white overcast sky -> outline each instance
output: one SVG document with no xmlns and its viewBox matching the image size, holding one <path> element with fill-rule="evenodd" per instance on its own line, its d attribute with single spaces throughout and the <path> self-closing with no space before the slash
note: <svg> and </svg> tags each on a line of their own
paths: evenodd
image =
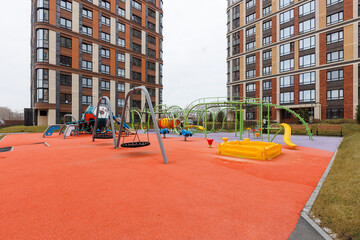
<svg viewBox="0 0 360 240">
<path fill-rule="evenodd" d="M 164 13 L 163 26 L 164 43 L 163 47 L 164 55 L 163 81 L 164 87 L 163 102 L 168 105 L 178 105 L 183 107 L 198 98 L 216 96 L 226 96 L 226 0 L 164 0 Z M 30 17 L 31 11 L 30 0 L 16 0 L 16 16 L 13 11 L 15 1 L 2 1 L 2 6 L 0 10 L 0 60 L 0 106 L 7 106 L 14 110 L 21 111 L 25 108 L 30 106 Z"/>
</svg>

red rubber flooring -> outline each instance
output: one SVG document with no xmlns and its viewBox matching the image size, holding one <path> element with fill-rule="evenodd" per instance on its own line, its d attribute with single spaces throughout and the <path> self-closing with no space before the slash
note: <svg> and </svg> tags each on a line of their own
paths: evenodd
<svg viewBox="0 0 360 240">
<path fill-rule="evenodd" d="M 43 139 L 41 134 L 27 134 L 23 135 L 8 135 L 0 143 L 0 147 L 13 146 L 15 151 L 0 153 L 0 239 L 207 239 L 287 239 L 296 226 L 299 215 L 334 153 L 302 147 L 295 151 L 283 147 L 283 154 L 270 161 L 265 162 L 252 160 L 238 162 L 223 160 L 229 157 L 218 155 L 216 143 L 213 148 L 209 149 L 206 140 L 192 137 L 186 142 L 179 138 L 165 138 L 164 142 L 169 160 L 168 166 L 163 163 L 155 135 L 150 135 L 152 144 L 148 147 L 135 149 L 113 149 L 112 140 L 101 140 L 91 141 L 91 136 L 70 137 L 65 140 L 57 135 Z M 43 141 L 49 143 L 50 147 L 40 144 L 33 145 Z"/>
</svg>

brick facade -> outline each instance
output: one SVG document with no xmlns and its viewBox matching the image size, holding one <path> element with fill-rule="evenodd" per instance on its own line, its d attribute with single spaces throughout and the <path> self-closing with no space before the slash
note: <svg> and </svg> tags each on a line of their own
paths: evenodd
<svg viewBox="0 0 360 240">
<path fill-rule="evenodd" d="M 298 12 L 299 7 L 295 7 L 294 10 L 294 34 L 295 36 L 299 35 L 299 10 Z"/>
<path fill-rule="evenodd" d="M 299 104 L 299 75 L 294 75 L 294 104 Z"/>
<path fill-rule="evenodd" d="M 353 18 L 353 0 L 345 0 L 343 1 L 344 11 L 344 21 L 349 20 Z"/>
<path fill-rule="evenodd" d="M 256 60 L 255 67 L 256 73 L 256 77 L 259 77 L 261 72 L 260 71 L 260 64 L 261 60 L 260 56 L 260 52 L 257 52 L 256 55 Z"/>
<path fill-rule="evenodd" d="M 326 56 L 327 50 L 326 37 L 326 33 L 321 33 L 319 36 L 320 40 L 319 38 L 319 42 L 320 52 L 319 50 L 320 65 L 322 65 L 326 64 Z"/>
<path fill-rule="evenodd" d="M 320 73 L 320 95 L 321 113 L 321 119 L 326 119 L 327 101 L 327 82 L 326 77 L 327 71 L 325 70 L 321 70 Z"/>
<path fill-rule="evenodd" d="M 276 20 L 277 22 L 277 18 L 278 17 L 274 16 L 272 18 L 272 41 L 274 44 L 277 40 L 276 41 L 277 37 L 277 25 Z"/>
<path fill-rule="evenodd" d="M 277 104 L 277 80 L 278 79 L 274 78 L 272 80 L 272 104 Z M 275 107 L 272 107 L 272 114 L 271 118 L 274 119 L 276 119 L 276 111 Z"/>
<path fill-rule="evenodd" d="M 353 117 L 353 66 L 351 65 L 344 67 L 344 118 L 348 119 L 352 119 Z"/>
</svg>

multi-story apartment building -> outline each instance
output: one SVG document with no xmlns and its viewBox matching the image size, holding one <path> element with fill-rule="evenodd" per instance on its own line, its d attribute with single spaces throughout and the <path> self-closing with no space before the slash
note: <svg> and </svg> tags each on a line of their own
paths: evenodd
<svg viewBox="0 0 360 240">
<path fill-rule="evenodd" d="M 116 115 L 120 115 L 125 104 L 135 107 L 142 108 L 145 104 L 145 97 L 142 93 L 133 95 L 129 103 L 124 102 L 125 95 L 132 87 L 143 85 L 147 87 L 154 105 L 160 104 L 162 100 L 162 15 L 162 0 L 32 0 L 32 34 L 31 41 L 32 51 L 31 74 L 31 106 L 34 111 L 34 123 L 40 125 L 46 125 L 61 122 L 64 114 L 71 113 L 78 119 L 90 104 L 96 105 L 100 96 L 109 96 L 113 111 Z"/>
<path fill-rule="evenodd" d="M 228 0 L 227 17 L 228 15 L 227 48 L 227 77 L 228 97 L 234 98 L 245 97 L 253 97 L 260 98 L 274 104 L 283 105 L 295 111 L 302 109 L 308 111 L 314 119 L 345 118 L 350 119 L 354 117 L 356 108 L 359 103 L 359 23 L 359 0 Z M 285 111 L 273 107 L 270 114 L 271 119 L 283 122 L 292 121 L 292 116 Z M 256 114 L 250 108 L 246 114 L 247 119 L 253 119 Z"/>
</svg>

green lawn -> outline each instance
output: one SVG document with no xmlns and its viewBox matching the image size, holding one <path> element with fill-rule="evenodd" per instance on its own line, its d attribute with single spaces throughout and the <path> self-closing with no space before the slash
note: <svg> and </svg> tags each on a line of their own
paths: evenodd
<svg viewBox="0 0 360 240">
<path fill-rule="evenodd" d="M 0 128 L 0 133 L 11 133 L 24 132 L 37 133 L 41 133 L 45 131 L 47 127 L 48 126 L 27 126 L 19 125 L 17 126 L 12 126 L 8 127 Z"/>
<path fill-rule="evenodd" d="M 360 240 L 360 151 L 360 136 L 359 131 L 350 134 L 351 129 L 358 129 L 358 126 L 347 126 L 349 131 L 344 138 L 342 143 L 339 148 L 337 155 L 331 170 L 326 180 L 314 205 L 310 215 L 320 219 L 322 221 L 320 226 L 329 228 L 338 235 L 338 239 L 350 240 Z"/>
</svg>

